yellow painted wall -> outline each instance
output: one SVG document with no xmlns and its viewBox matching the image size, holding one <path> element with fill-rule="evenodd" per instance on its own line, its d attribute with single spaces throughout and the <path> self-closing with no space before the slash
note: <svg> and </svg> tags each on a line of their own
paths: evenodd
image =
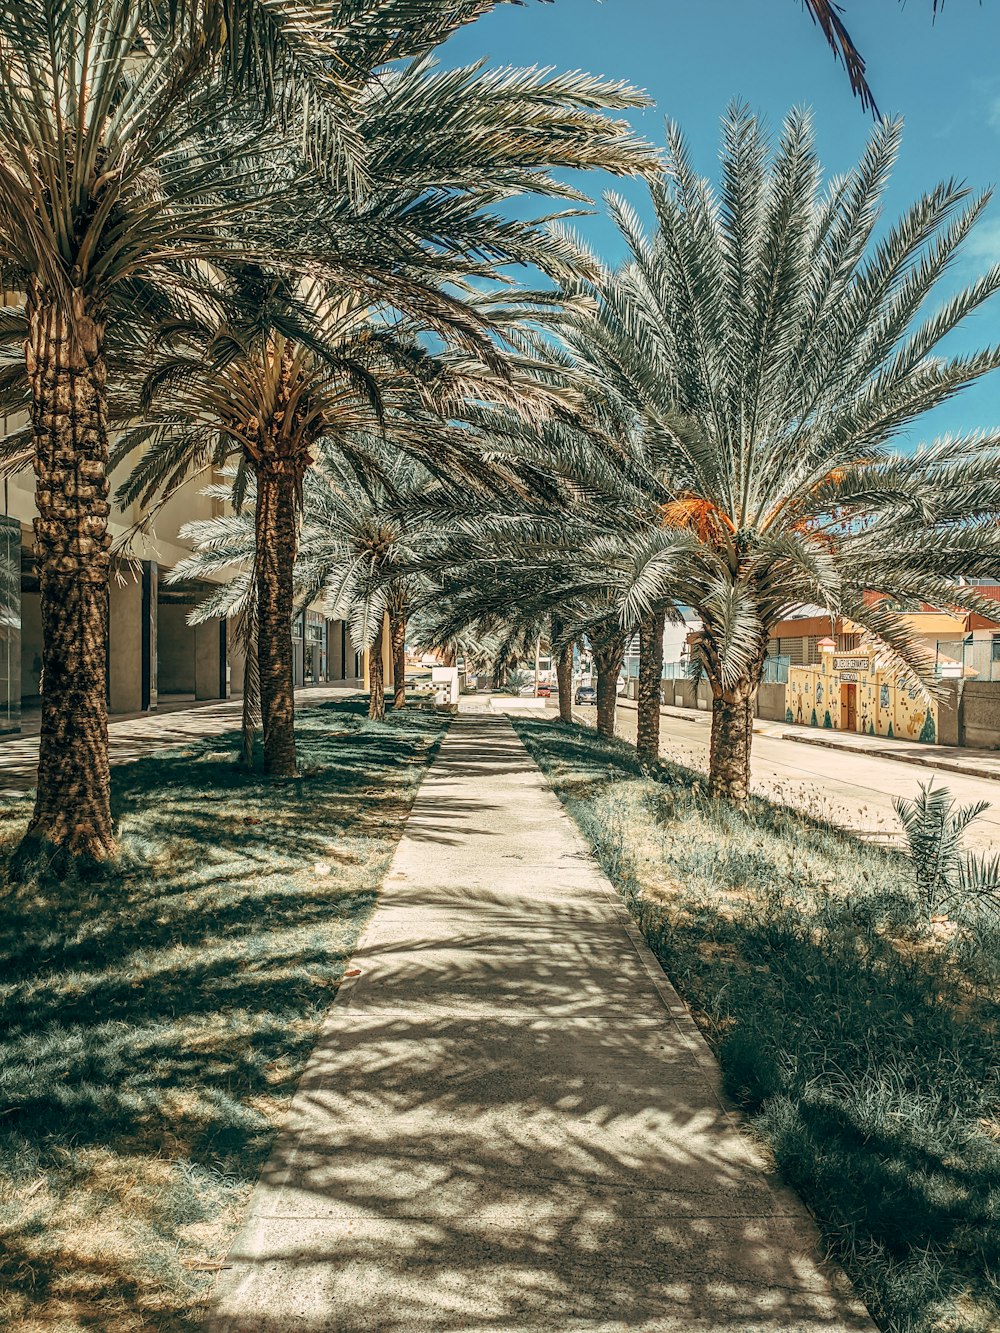
<svg viewBox="0 0 1000 1333">
<path fill-rule="evenodd" d="M 861 733 L 928 742 L 936 742 L 939 722 L 936 702 L 927 700 L 917 687 L 900 685 L 893 678 L 874 671 L 857 671 L 855 731 Z M 837 730 L 841 730 L 841 674 L 834 669 L 835 654 L 828 653 L 820 664 L 790 667 L 786 695 L 786 722 Z"/>
</svg>

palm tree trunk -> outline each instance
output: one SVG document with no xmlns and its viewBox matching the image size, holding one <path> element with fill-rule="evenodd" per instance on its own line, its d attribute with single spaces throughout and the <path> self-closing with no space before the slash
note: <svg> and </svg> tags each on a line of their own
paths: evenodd
<svg viewBox="0 0 1000 1333">
<path fill-rule="evenodd" d="M 390 613 L 390 634 L 393 664 L 394 699 L 393 704 L 394 708 L 403 708 L 406 704 L 405 675 L 406 662 L 405 651 L 405 643 L 407 623 L 405 612 Z"/>
<path fill-rule="evenodd" d="M 377 634 L 369 652 L 369 672 L 370 692 L 368 716 L 372 720 L 383 721 L 385 716 L 384 668 L 382 655 L 384 631 L 384 618 L 380 618 Z"/>
<path fill-rule="evenodd" d="M 259 670 L 256 627 L 258 608 L 256 598 L 256 576 L 252 575 L 252 588 L 237 622 L 237 634 L 244 655 L 241 731 L 241 766 L 248 770 L 253 770 L 256 731 L 260 721 L 259 686 Z"/>
<path fill-rule="evenodd" d="M 571 642 L 560 650 L 557 660 L 557 681 L 560 722 L 571 723 L 573 719 L 572 679 L 573 675 L 573 645 Z"/>
<path fill-rule="evenodd" d="M 241 735 L 241 766 L 248 770 L 252 770 L 253 766 L 257 724 L 254 705 L 246 684 L 244 684 L 242 700 Z"/>
<path fill-rule="evenodd" d="M 597 731 L 610 739 L 615 736 L 617 685 L 624 656 L 625 639 L 621 634 L 613 634 L 598 644 L 593 644 L 593 654 L 597 672 Z"/>
<path fill-rule="evenodd" d="M 29 332 L 24 350 L 31 392 L 37 515 L 34 527 L 39 573 L 42 628 L 42 708 L 36 804 L 15 862 L 22 869 L 41 858 L 55 874 L 65 874 L 77 860 L 101 860 L 113 854 L 116 844 L 111 810 L 107 720 L 107 684 L 110 552 L 104 354 L 103 328 L 77 292 L 71 325 L 66 309 L 32 283 L 28 295 Z"/>
<path fill-rule="evenodd" d="M 242 707 L 241 760 L 242 766 L 248 770 L 252 770 L 254 766 L 254 754 L 257 728 L 260 723 L 259 670 L 257 654 L 257 637 L 248 635 L 244 642 L 245 658 L 244 665 Z"/>
<path fill-rule="evenodd" d="M 297 774 L 294 727 L 294 667 L 291 625 L 294 609 L 293 575 L 297 541 L 297 482 L 290 460 L 264 460 L 257 468 L 256 550 L 257 614 L 257 644 L 261 717 L 265 772 L 273 776 L 292 777 Z"/>
<path fill-rule="evenodd" d="M 639 625 L 640 648 L 637 690 L 637 751 L 644 760 L 653 761 L 659 759 L 661 684 L 663 665 L 663 641 L 665 613 L 660 611 L 643 618 Z"/>
<path fill-rule="evenodd" d="M 739 804 L 746 803 L 750 789 L 750 759 L 756 690 L 751 681 L 745 681 L 730 689 L 713 691 L 709 787 L 710 795 L 724 798 Z"/>
<path fill-rule="evenodd" d="M 750 791 L 750 764 L 755 706 L 767 647 L 766 633 L 762 635 L 748 672 L 738 681 L 731 683 L 724 682 L 721 666 L 722 656 L 715 646 L 715 638 L 706 625 L 702 634 L 700 655 L 713 692 L 713 699 L 709 770 L 709 794 L 741 805 L 747 801 Z"/>
</svg>

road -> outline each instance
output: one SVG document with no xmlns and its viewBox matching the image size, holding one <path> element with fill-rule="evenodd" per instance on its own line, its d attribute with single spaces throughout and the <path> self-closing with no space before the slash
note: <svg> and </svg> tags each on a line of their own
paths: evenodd
<svg viewBox="0 0 1000 1333">
<path fill-rule="evenodd" d="M 899 823 L 891 802 L 895 795 L 913 797 L 920 783 L 933 778 L 935 785 L 946 785 L 961 804 L 986 799 L 992 807 L 967 830 L 965 847 L 980 850 L 1000 850 L 1000 782 L 933 770 L 865 754 L 832 750 L 785 739 L 768 731 L 778 725 L 762 722 L 755 728 L 751 764 L 753 788 L 758 793 L 844 827 L 871 840 L 890 842 L 899 840 Z M 661 717 L 661 756 L 707 773 L 710 720 L 709 713 L 692 713 L 690 718 L 671 713 Z M 636 740 L 636 715 L 634 708 L 618 707 L 617 733 L 632 744 Z M 596 726 L 596 708 L 574 708 L 574 718 L 587 725 Z"/>
</svg>

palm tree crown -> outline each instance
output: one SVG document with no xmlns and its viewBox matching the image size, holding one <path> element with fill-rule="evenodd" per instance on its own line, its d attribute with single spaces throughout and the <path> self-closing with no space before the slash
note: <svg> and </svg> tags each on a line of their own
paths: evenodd
<svg viewBox="0 0 1000 1333">
<path fill-rule="evenodd" d="M 700 653 L 715 694 L 717 723 L 735 709 L 745 729 L 773 624 L 801 604 L 821 604 L 857 623 L 898 667 L 927 679 L 932 665 L 888 599 L 913 596 L 984 610 L 975 592 L 954 587 L 955 572 L 990 577 L 1000 567 L 1000 434 L 946 440 L 904 456 L 892 444 L 920 416 L 1000 364 L 998 347 L 951 357 L 938 354 L 939 342 L 1000 287 L 1000 268 L 993 268 L 916 322 L 916 317 L 986 202 L 948 181 L 921 198 L 879 237 L 880 204 L 900 139 L 899 125 L 881 123 L 857 169 L 824 189 L 808 115 L 792 112 L 773 151 L 760 122 L 743 107 L 734 107 L 724 122 L 721 179 L 717 189 L 693 172 L 681 135 L 671 129 L 667 175 L 649 188 L 657 225 L 651 234 L 619 198 L 609 205 L 629 249 L 628 263 L 592 288 L 598 311 L 568 321 L 565 339 L 579 369 L 601 386 L 605 419 L 619 422 L 616 449 L 623 468 L 645 470 L 647 502 L 629 536 L 637 573 L 622 603 L 626 623 L 667 602 L 694 606 L 704 621 Z"/>
</svg>

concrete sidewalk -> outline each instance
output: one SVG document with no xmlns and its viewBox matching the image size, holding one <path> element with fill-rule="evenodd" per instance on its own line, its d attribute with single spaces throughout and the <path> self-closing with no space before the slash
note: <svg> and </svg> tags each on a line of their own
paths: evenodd
<svg viewBox="0 0 1000 1333">
<path fill-rule="evenodd" d="M 131 762 L 163 749 L 187 744 L 204 738 L 237 731 L 241 728 L 242 699 L 238 697 L 230 700 L 173 705 L 162 711 L 121 716 L 109 720 L 109 751 L 112 765 Z M 6 736 L 0 739 L 0 794 L 22 792 L 36 786 L 39 739 L 37 733 Z M 304 687 L 296 690 L 295 707 L 301 708 L 347 697 L 358 692 L 361 682 Z"/>
<path fill-rule="evenodd" d="M 717 1066 L 687 1014 L 505 717 L 460 713 L 423 785 L 392 866 L 383 897 L 354 959 L 358 975 L 341 987 L 220 1282 L 206 1325 L 215 1333 L 570 1333 L 757 1333 L 874 1330 L 841 1274 L 818 1259 L 814 1227 L 801 1203 L 775 1181 L 720 1100 Z"/>
<path fill-rule="evenodd" d="M 1000 752 L 936 745 L 850 732 L 820 730 L 811 727 L 793 726 L 786 723 L 768 723 L 767 733 L 791 741 L 837 750 L 854 752 L 920 766 L 929 769 L 1000 781 Z"/>
</svg>

